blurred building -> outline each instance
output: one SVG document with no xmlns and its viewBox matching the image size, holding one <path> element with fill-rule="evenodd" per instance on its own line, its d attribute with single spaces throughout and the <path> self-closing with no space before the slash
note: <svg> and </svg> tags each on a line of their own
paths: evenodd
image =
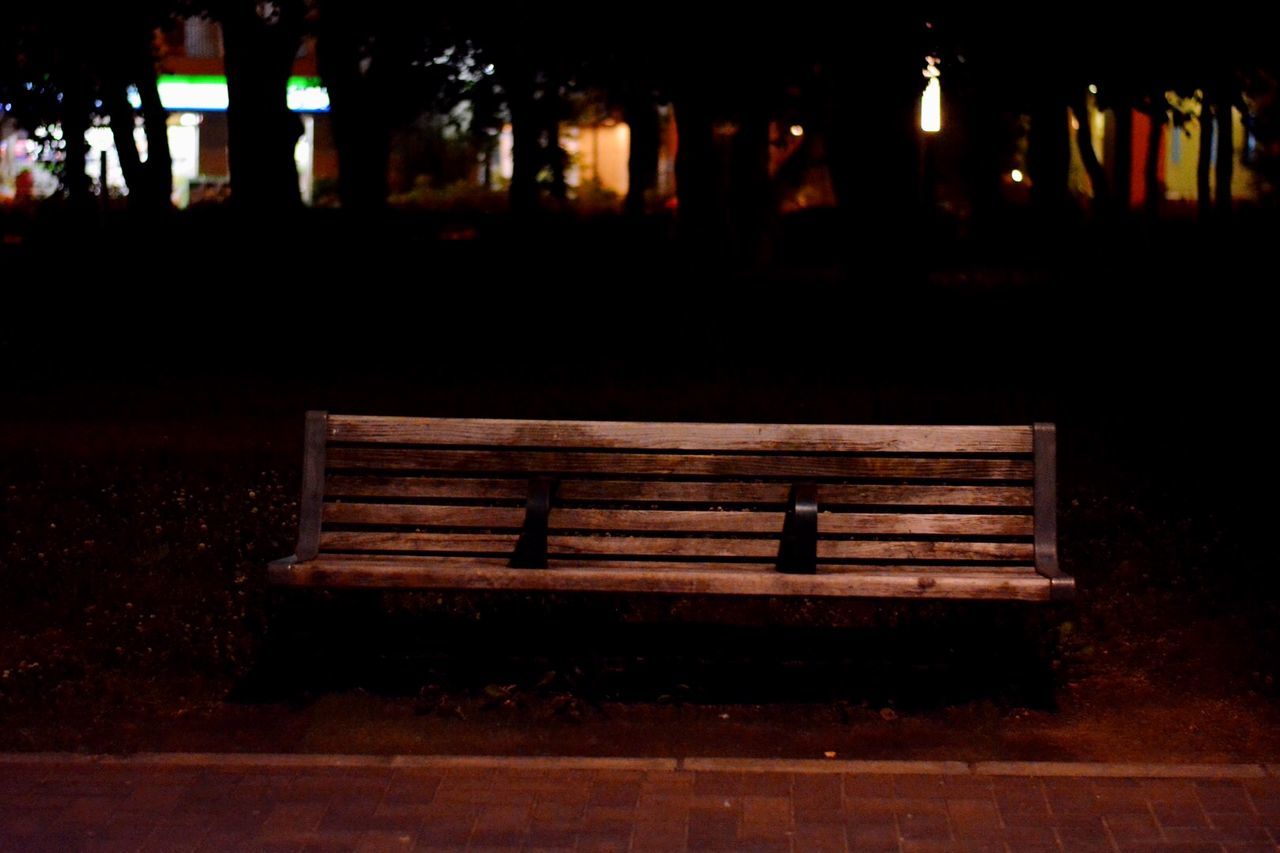
<svg viewBox="0 0 1280 853">
<path fill-rule="evenodd" d="M 179 206 L 224 198 L 230 182 L 227 147 L 227 93 L 220 26 L 203 18 L 187 18 L 165 34 L 165 52 L 160 62 L 159 90 L 163 105 L 169 112 L 169 141 L 174 164 L 175 201 Z M 334 181 L 337 175 L 337 156 L 332 137 L 328 97 L 319 80 L 313 40 L 305 39 L 296 59 L 288 93 L 289 107 L 300 116 L 303 131 L 295 150 L 302 199 L 309 204 L 316 200 L 317 188 Z M 110 148 L 110 133 L 102 142 Z"/>
<path fill-rule="evenodd" d="M 1173 215 L 1192 212 L 1197 202 L 1197 170 L 1201 141 L 1200 104 L 1191 99 L 1183 99 L 1170 92 L 1167 96 L 1172 109 L 1163 123 L 1156 124 L 1146 112 L 1132 111 L 1130 207 L 1142 206 L 1147 194 L 1147 159 L 1152 133 L 1160 134 L 1156 172 L 1161 211 Z M 1256 201 L 1259 197 L 1257 178 L 1251 167 L 1257 142 L 1240 112 L 1232 108 L 1232 135 L 1233 163 L 1231 195 L 1237 201 Z M 1113 110 L 1098 110 L 1095 97 L 1090 96 L 1088 103 L 1090 132 L 1094 150 L 1113 187 L 1117 139 L 1115 114 Z M 1075 133 L 1077 117 L 1069 115 L 1072 130 L 1069 186 L 1079 197 L 1092 197 L 1092 188 L 1084 167 Z M 1213 133 L 1209 162 L 1217 163 L 1218 133 Z M 1179 122 L 1174 122 L 1174 111 L 1185 117 Z M 1211 187 L 1216 194 L 1216 180 L 1210 179 Z"/>
</svg>

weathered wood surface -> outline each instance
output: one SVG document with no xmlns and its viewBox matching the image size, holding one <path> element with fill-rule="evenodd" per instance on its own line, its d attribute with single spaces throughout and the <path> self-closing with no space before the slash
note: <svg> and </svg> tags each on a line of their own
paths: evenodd
<svg viewBox="0 0 1280 853">
<path fill-rule="evenodd" d="M 548 569 L 510 569 L 502 559 L 415 558 L 409 559 L 325 557 L 288 567 L 276 565 L 270 569 L 273 582 L 284 585 L 386 588 L 532 590 L 753 595 L 781 595 L 1048 600 L 1051 582 L 1028 567 L 1022 572 L 953 572 L 896 567 L 891 570 L 820 572 L 814 575 L 791 575 L 768 571 L 745 571 L 732 566 L 708 565 L 692 569 L 686 564 L 623 563 L 584 565 L 553 561 Z"/>
<path fill-rule="evenodd" d="M 722 511 L 622 509 L 585 509 L 552 507 L 548 525 L 553 529 L 711 533 L 780 533 L 784 518 L 783 512 L 726 510 Z M 1031 516 L 999 514 L 819 512 L 818 530 L 822 534 L 900 534 L 1030 536 L 1034 530 Z M 525 511 L 514 507 L 454 506 L 410 504 L 347 503 L 336 502 L 324 505 L 324 521 L 333 524 L 347 524 L 491 528 L 517 528 L 522 525 Z"/>
<path fill-rule="evenodd" d="M 557 501 L 601 501 L 639 503 L 786 504 L 790 483 L 686 482 L 594 480 L 564 480 L 558 486 Z M 818 484 L 817 490 L 819 506 L 872 505 L 983 506 L 1032 508 L 1033 491 L 1031 486 L 852 485 L 844 484 Z M 325 489 L 329 497 L 371 497 L 466 500 L 524 500 L 527 492 L 526 478 L 410 477 L 343 475 L 329 475 Z"/>
<path fill-rule="evenodd" d="M 972 426 L 806 425 L 498 420 L 331 415 L 329 419 L 330 441 L 353 442 L 510 447 L 579 447 L 663 450 L 702 450 L 941 453 L 1031 453 L 1032 445 L 1031 429 L 1025 426 Z"/>
<path fill-rule="evenodd" d="M 1052 427 L 929 427 L 648 423 L 385 418 L 309 414 L 299 555 L 270 565 L 272 583 L 304 586 L 661 592 L 683 594 L 856 596 L 1044 600 L 1068 596 L 1073 582 L 1057 567 L 1055 457 Z M 815 482 L 818 510 L 817 575 L 795 575 L 775 571 L 787 502 L 794 486 Z M 548 569 L 509 568 L 525 517 L 530 477 L 553 477 L 554 497 L 548 520 Z"/>
<path fill-rule="evenodd" d="M 554 554 L 609 554 L 772 559 L 778 555 L 778 542 L 773 539 L 763 539 L 582 535 L 578 536 L 550 535 L 547 548 Z M 1028 542 L 965 542 L 914 540 L 818 540 L 819 559 L 1012 560 L 1030 565 L 1034 559 L 1033 544 Z M 323 551 L 393 551 L 509 554 L 516 545 L 517 534 L 386 532 L 358 532 L 342 531 L 322 533 L 320 546 Z"/>
<path fill-rule="evenodd" d="M 768 455 L 757 456 L 716 454 L 689 455 L 590 451 L 568 451 L 444 450 L 330 446 L 327 456 L 330 469 L 401 470 L 448 472 L 523 472 L 545 474 L 641 474 L 649 476 L 799 478 L 941 479 L 965 481 L 998 480 L 1031 480 L 1034 472 L 1032 460 L 1017 459 Z"/>
</svg>

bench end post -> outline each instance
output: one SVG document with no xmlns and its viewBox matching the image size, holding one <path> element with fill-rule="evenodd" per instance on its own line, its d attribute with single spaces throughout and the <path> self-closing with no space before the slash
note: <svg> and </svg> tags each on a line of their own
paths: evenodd
<svg viewBox="0 0 1280 853">
<path fill-rule="evenodd" d="M 318 555 L 324 489 L 325 451 L 328 434 L 328 412 L 312 410 L 306 413 L 304 440 L 304 454 L 301 497 L 299 512 L 299 536 L 295 555 L 297 563 L 313 559 Z"/>
<path fill-rule="evenodd" d="M 1056 426 L 1051 423 L 1036 422 L 1033 426 L 1034 476 L 1034 550 L 1036 571 L 1050 581 L 1050 601 L 1073 600 L 1075 593 L 1075 581 L 1061 570 L 1059 563 L 1057 528 L 1057 489 Z"/>
</svg>

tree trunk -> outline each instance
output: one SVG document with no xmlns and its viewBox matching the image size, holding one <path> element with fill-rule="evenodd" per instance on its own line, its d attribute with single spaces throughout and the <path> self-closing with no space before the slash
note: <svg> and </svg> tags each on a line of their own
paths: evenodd
<svg viewBox="0 0 1280 853">
<path fill-rule="evenodd" d="M 552 72 L 548 72 L 546 81 L 541 90 L 541 97 L 536 101 L 542 130 L 540 136 L 542 147 L 543 163 L 550 173 L 550 193 L 552 197 L 562 202 L 567 199 L 566 169 L 567 163 L 567 154 L 561 146 L 559 125 L 562 109 L 559 79 Z"/>
<path fill-rule="evenodd" d="M 1092 206 L 1095 214 L 1106 214 L 1111 200 L 1105 172 L 1099 160 L 1093 144 L 1090 115 L 1087 98 L 1083 89 L 1077 92 L 1071 108 L 1077 120 L 1076 139 L 1082 162 L 1090 182 L 1092 193 Z"/>
<path fill-rule="evenodd" d="M 302 0 L 282 0 L 273 4 L 257 4 L 239 0 L 231 4 L 222 18 L 225 65 L 229 96 L 228 117 L 228 151 L 233 202 L 247 211 L 266 213 L 299 208 L 301 201 L 294 151 L 303 126 L 287 107 L 287 83 L 300 45 L 304 7 Z M 268 16 L 262 17 L 258 10 L 267 10 Z"/>
<path fill-rule="evenodd" d="M 567 199 L 566 167 L 568 156 L 566 151 L 561 147 L 558 118 L 553 114 L 546 117 L 542 139 L 544 143 L 543 154 L 544 161 L 550 173 L 550 185 L 549 190 L 552 197 L 562 202 Z"/>
<path fill-rule="evenodd" d="M 730 237 L 734 256 L 751 265 L 760 265 L 770 260 L 774 239 L 773 228 L 776 209 L 769 170 L 769 119 L 767 113 L 757 107 L 747 109 L 732 140 L 731 157 L 731 175 L 728 190 L 728 208 L 731 232 Z"/>
<path fill-rule="evenodd" d="M 1056 87 L 1046 84 L 1048 89 L 1034 108 L 1029 144 L 1029 167 L 1032 179 L 1032 204 L 1041 216 L 1055 220 L 1066 213 L 1069 160 L 1070 153 L 1065 100 L 1057 97 Z"/>
<path fill-rule="evenodd" d="M 1215 206 L 1219 217 L 1222 221 L 1228 220 L 1232 213 L 1232 184 L 1234 157 L 1234 140 L 1233 89 L 1229 82 L 1224 81 L 1218 88 L 1215 100 L 1217 149 Z"/>
<path fill-rule="evenodd" d="M 534 92 L 535 85 L 534 72 L 524 64 L 511 61 L 506 66 L 506 74 L 503 81 L 507 85 L 512 125 L 512 148 L 513 170 L 510 188 L 510 202 L 512 213 L 519 215 L 526 215 L 537 211 L 539 206 L 537 176 L 540 167 L 539 130 Z"/>
<path fill-rule="evenodd" d="M 827 46 L 824 76 L 827 81 L 828 161 L 839 206 L 846 268 L 861 281 L 869 280 L 860 274 L 870 258 L 881 257 L 887 247 L 920 243 L 913 235 L 920 225 L 921 170 L 923 147 L 918 119 L 922 88 L 921 57 L 911 48 L 910 25 L 895 11 L 877 25 L 878 36 L 896 46 L 893 62 L 887 66 L 873 55 L 849 51 L 841 39 Z M 925 251 L 894 252 L 895 289 L 921 283 L 930 260 Z M 863 290 L 867 296 L 887 295 L 888 291 L 869 287 Z"/>
<path fill-rule="evenodd" d="M 66 144 L 62 181 L 72 207 L 76 209 L 87 209 L 92 203 L 90 196 L 90 182 L 85 170 L 85 166 L 89 148 L 85 137 L 89 124 L 89 104 L 83 81 L 76 78 L 65 87 L 60 113 L 60 118 Z"/>
<path fill-rule="evenodd" d="M 624 103 L 624 120 L 630 129 L 630 144 L 628 164 L 628 189 L 623 211 L 630 216 L 642 216 L 646 208 L 646 194 L 656 186 L 660 141 L 660 131 L 657 106 L 649 92 L 630 96 Z"/>
<path fill-rule="evenodd" d="M 1214 125 L 1209 98 L 1207 96 L 1202 100 L 1199 122 L 1199 146 L 1196 175 L 1198 216 L 1201 222 L 1208 222 L 1212 214 L 1211 174 L 1212 170 L 1212 150 L 1214 135 Z"/>
<path fill-rule="evenodd" d="M 1160 180 L 1159 172 L 1162 138 L 1168 114 L 1160 108 L 1164 105 L 1164 97 L 1161 93 L 1153 96 L 1151 107 L 1148 113 L 1149 119 L 1149 128 L 1144 165 L 1144 214 L 1152 220 L 1158 216 L 1160 204 L 1164 196 L 1164 187 Z"/>
<path fill-rule="evenodd" d="M 145 165 L 146 203 L 159 211 L 170 207 L 173 189 L 172 180 L 172 157 L 168 141 L 167 112 L 161 104 L 154 61 L 148 52 L 146 61 L 137 76 L 136 85 L 140 96 L 144 130 L 147 141 L 148 158 Z"/>
<path fill-rule="evenodd" d="M 1000 181 L 1006 164 L 1008 140 L 1000 106 L 990 94 L 975 90 L 958 108 L 963 111 L 962 121 L 967 129 L 962 157 L 966 190 L 972 206 L 972 217 L 975 223 L 982 224 L 991 222 L 1001 206 Z"/>
<path fill-rule="evenodd" d="M 104 106 L 110 117 L 110 127 L 122 174 L 128 190 L 129 206 L 134 209 L 145 206 L 147 195 L 147 177 L 136 146 L 135 135 L 136 120 L 134 111 L 127 99 L 127 90 L 123 81 L 110 81 L 105 84 L 103 96 Z"/>
<path fill-rule="evenodd" d="M 716 202 L 716 159 L 711 117 L 704 93 L 698 90 L 698 83 L 694 81 L 691 89 L 677 93 L 674 105 L 678 137 L 675 169 L 679 224 L 682 237 L 694 244 L 713 238 Z"/>
<path fill-rule="evenodd" d="M 1132 152 L 1133 132 L 1132 109 L 1127 98 L 1121 97 L 1114 107 L 1115 119 L 1115 149 L 1113 179 L 1114 195 L 1114 208 L 1117 214 L 1126 218 L 1131 209 L 1132 185 Z"/>
<path fill-rule="evenodd" d="M 317 56 L 321 75 L 330 97 L 330 118 L 339 165 L 338 192 L 342 206 L 348 209 L 368 211 L 384 208 L 389 191 L 388 178 L 391 139 L 379 57 L 362 55 L 367 34 L 349 12 L 351 5 L 341 2 L 325 2 L 320 7 L 321 28 L 318 33 Z"/>
</svg>

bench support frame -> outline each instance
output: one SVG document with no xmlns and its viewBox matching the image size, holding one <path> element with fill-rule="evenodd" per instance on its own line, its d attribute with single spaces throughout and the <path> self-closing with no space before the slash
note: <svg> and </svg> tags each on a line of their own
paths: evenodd
<svg viewBox="0 0 1280 853">
<path fill-rule="evenodd" d="M 322 517 L 325 468 L 325 451 L 328 427 L 328 414 L 324 411 L 307 411 L 304 438 L 304 462 L 302 476 L 302 491 L 299 512 L 299 537 L 295 553 L 298 562 L 314 559 L 319 552 L 320 533 Z"/>
<path fill-rule="evenodd" d="M 1074 579 L 1065 574 L 1059 566 L 1057 536 L 1056 425 L 1036 422 L 1033 426 L 1033 443 L 1035 474 L 1034 491 L 1034 531 L 1035 569 L 1040 574 L 1050 580 L 1050 601 L 1067 601 L 1073 599 L 1075 590 Z"/>
<path fill-rule="evenodd" d="M 556 481 L 546 477 L 536 477 L 530 480 L 525 516 L 522 530 L 509 565 L 513 568 L 546 569 L 548 564 L 548 521 L 552 500 L 556 487 Z"/>
<path fill-rule="evenodd" d="M 791 490 L 780 543 L 777 570 L 789 574 L 817 574 L 817 534 L 818 510 L 815 485 L 810 483 L 795 484 Z"/>
</svg>

